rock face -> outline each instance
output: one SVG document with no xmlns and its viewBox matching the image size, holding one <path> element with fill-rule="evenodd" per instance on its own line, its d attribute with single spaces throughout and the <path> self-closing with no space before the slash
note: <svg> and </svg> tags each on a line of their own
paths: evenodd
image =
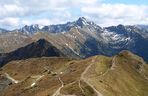
<svg viewBox="0 0 148 96">
<path fill-rule="evenodd" d="M 112 56 L 123 50 L 129 50 L 134 53 L 144 58 L 144 60 L 148 61 L 148 50 L 147 52 L 148 44 L 148 32 L 147 27 L 133 26 L 125 26 L 123 25 L 113 26 L 102 28 L 93 22 L 90 21 L 83 17 L 81 17 L 77 20 L 72 22 L 70 22 L 63 24 L 52 25 L 40 27 L 37 25 L 26 26 L 17 30 L 11 32 L 7 32 L 7 34 L 0 34 L 0 53 L 3 53 L 13 51 L 17 49 L 18 48 L 23 47 L 30 43 L 35 42 L 40 39 L 43 38 L 47 40 L 49 42 L 54 46 L 62 51 L 62 52 L 70 57 L 85 58 L 96 55 L 101 55 Z"/>
<path fill-rule="evenodd" d="M 94 23 L 90 21 L 89 21 L 85 18 L 84 17 L 80 17 L 79 19 L 78 17 L 78 20 L 72 22 L 68 22 L 64 24 L 51 25 L 47 25 L 40 28 L 41 27 L 37 24 L 28 26 L 29 25 L 26 25 L 23 27 L 17 30 L 19 32 L 26 33 L 24 34 L 32 35 L 38 32 L 42 32 L 53 33 L 59 33 L 71 31 L 69 30 L 74 27 L 82 28 L 87 26 L 92 27 L 96 27 L 94 28 L 99 29 L 100 27 Z"/>
<path fill-rule="evenodd" d="M 23 27 L 17 30 L 19 32 L 21 32 L 28 35 L 29 33 L 31 35 L 35 33 L 40 31 L 40 29 L 38 24 L 34 24 L 36 25 L 29 25 L 31 26 L 26 25 Z"/>
<path fill-rule="evenodd" d="M 36 42 L 34 42 L 24 47 L 18 49 L 9 53 L 4 53 L 0 55 L 0 65 L 2 66 L 8 62 L 14 60 L 18 60 L 30 58 L 39 57 L 45 56 L 47 57 L 51 57 L 58 56 L 56 57 L 63 56 L 65 55 L 59 50 L 47 41 L 43 39 L 41 39 Z"/>
<path fill-rule="evenodd" d="M 108 28 L 101 29 L 101 28 L 97 30 L 95 28 L 86 26 L 81 28 L 76 27 L 72 28 L 71 29 L 70 31 L 62 34 L 60 33 L 55 35 L 46 33 L 39 33 L 33 36 L 34 39 L 41 38 L 41 37 L 44 38 L 50 42 L 57 47 L 62 47 L 65 51 L 63 52 L 68 52 L 70 51 L 75 54 L 79 57 L 81 58 L 85 58 L 99 54 L 110 56 L 112 56 L 123 50 L 129 50 L 134 53 L 135 53 L 144 58 L 144 60 L 148 61 L 148 52 L 146 51 L 148 47 L 148 31 L 139 29 L 138 27 L 133 26 L 129 26 L 117 25 L 119 26 L 106 27 Z"/>
<path fill-rule="evenodd" d="M 98 56 L 91 57 L 83 60 L 74 60 L 66 58 L 53 57 L 35 58 L 10 62 L 1 68 L 0 73 L 0 83 L 1 81 L 0 88 L 1 88 L 0 92 L 0 96 L 18 96 L 16 95 L 23 96 L 61 96 L 65 95 L 74 96 L 148 96 L 148 66 L 143 60 L 143 59 L 127 51 L 123 51 L 118 54 L 112 57 Z M 2 79 L 5 78 L 6 80 Z"/>
<path fill-rule="evenodd" d="M 118 38 L 116 38 L 114 43 L 112 42 L 109 43 L 109 45 L 111 49 L 111 51 L 112 49 L 114 53 L 118 52 L 124 49 L 129 50 L 139 55 L 140 56 L 142 56 L 147 62 L 148 60 L 148 55 L 147 57 L 148 52 L 146 51 L 145 51 L 148 47 L 148 31 L 145 30 L 137 27 L 135 26 L 129 26 L 117 25 L 119 26 L 114 26 L 106 28 L 107 31 L 109 32 L 113 32 L 117 35 L 112 35 L 116 37 Z"/>
</svg>

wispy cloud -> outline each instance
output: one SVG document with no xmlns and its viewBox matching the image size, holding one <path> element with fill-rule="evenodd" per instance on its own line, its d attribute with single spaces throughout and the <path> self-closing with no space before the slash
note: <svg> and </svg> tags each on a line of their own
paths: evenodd
<svg viewBox="0 0 148 96">
<path fill-rule="evenodd" d="M 18 27 L 20 23 L 21 23 L 20 18 L 13 18 L 10 17 L 6 18 L 0 19 L 0 25 L 5 27 L 9 29 L 10 28 L 14 28 Z"/>
<path fill-rule="evenodd" d="M 26 24 L 35 24 L 37 23 L 43 25 L 53 24 L 62 23 L 71 20 L 73 20 L 81 16 L 84 16 L 89 19 L 94 21 L 98 24 L 104 26 L 120 24 L 120 23 L 125 24 L 148 24 L 148 5 L 143 5 L 131 4 L 125 5 L 127 4 L 115 3 L 116 4 L 105 3 L 101 2 L 104 0 L 41 0 L 28 0 L 30 1 L 22 0 L 3 0 L 0 4 L 0 13 L 1 11 L 0 20 L 0 27 L 13 27 L 11 28 L 22 26 Z"/>
<path fill-rule="evenodd" d="M 86 14 L 91 17 L 92 16 L 98 23 L 98 24 L 102 25 L 106 26 L 104 25 L 123 24 L 134 24 L 145 23 L 145 25 L 148 21 L 147 22 L 148 12 L 148 6 L 142 5 L 133 5 L 117 4 L 100 4 L 100 6 L 86 7 L 82 7 L 81 10 L 82 13 Z"/>
</svg>

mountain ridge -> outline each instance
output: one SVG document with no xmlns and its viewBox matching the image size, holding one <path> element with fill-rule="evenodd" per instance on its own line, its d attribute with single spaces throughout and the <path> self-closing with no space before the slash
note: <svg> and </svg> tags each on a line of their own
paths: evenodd
<svg viewBox="0 0 148 96">
<path fill-rule="evenodd" d="M 34 42 L 42 38 L 46 39 L 49 43 L 50 42 L 64 53 L 68 55 L 69 53 L 71 57 L 76 56 L 82 58 L 86 58 L 90 56 L 98 55 L 99 54 L 101 55 L 112 56 L 123 50 L 129 50 L 138 55 L 144 58 L 144 60 L 148 61 L 147 49 L 148 47 L 148 31 L 142 28 L 135 26 L 128 25 L 126 26 L 122 25 L 106 27 L 102 28 L 99 26 L 83 17 L 81 17 L 75 21 L 57 25 L 52 25 L 52 31 L 48 30 L 49 26 L 47 26 L 47 30 L 39 32 L 34 32 L 28 33 L 16 32 L 15 34 L 11 34 L 14 32 L 6 33 L 11 36 L 9 36 L 2 34 L 0 34 L 0 40 L 6 42 L 0 42 L 0 53 L 9 52 L 13 50 L 15 50 L 20 47 L 22 47 L 32 42 Z M 29 27 L 35 28 L 39 25 L 33 26 L 33 25 Z M 20 44 L 20 41 L 24 41 L 22 42 Z M 74 54 L 72 56 L 71 52 L 72 53 Z M 22 34 L 20 37 L 20 33 Z M 27 38 L 27 42 L 25 41 Z M 62 31 L 65 30 L 67 31 Z"/>
<path fill-rule="evenodd" d="M 49 96 L 60 95 L 58 96 L 67 95 L 86 96 L 96 96 L 100 95 L 105 96 L 114 96 L 118 95 L 123 96 L 128 96 L 129 94 L 132 96 L 147 96 L 148 92 L 148 86 L 147 88 L 148 82 L 148 65 L 144 62 L 142 58 L 128 51 L 123 51 L 118 54 L 112 57 L 100 56 L 95 56 L 87 58 L 88 59 L 79 60 L 57 57 L 52 57 L 32 58 L 24 60 L 19 60 L 10 62 L 0 69 L 0 81 L 2 84 L 0 88 L 0 96 L 14 96 L 19 94 L 21 96 L 35 96 L 33 95 L 42 96 Z"/>
<path fill-rule="evenodd" d="M 81 28 L 87 25 L 91 26 L 90 25 L 97 27 L 96 28 L 98 27 L 99 29 L 103 28 L 102 29 L 104 28 L 105 29 L 109 27 L 116 27 L 114 24 L 114 26 L 102 27 L 99 26 L 92 21 L 88 20 L 84 17 L 80 17 L 75 21 L 70 21 L 66 23 L 61 24 L 57 24 L 45 25 L 41 27 L 40 26 L 39 24 L 25 25 L 22 27 L 18 29 L 11 30 L 7 30 L 3 28 L 0 28 L 0 30 L 3 30 L 5 32 L 14 32 L 12 31 L 22 32 L 29 35 L 29 34 L 31 35 L 37 32 L 49 32 L 54 33 L 67 32 L 73 27 L 79 27 Z M 146 29 L 148 28 L 147 25 L 139 25 L 141 24 L 137 25 L 139 24 L 133 25 L 126 25 L 118 24 L 117 27 L 123 26 L 131 26 L 138 27 L 144 29 L 148 30 Z M 57 28 L 57 32 L 56 30 Z"/>
<path fill-rule="evenodd" d="M 16 50 L 9 53 L 4 53 L 0 54 L 0 67 L 4 66 L 5 64 L 13 60 L 18 60 L 36 57 L 41 57 L 45 56 L 48 57 L 52 57 L 56 56 L 59 57 L 63 56 L 65 57 L 67 56 L 63 54 L 60 50 L 55 47 L 50 43 L 44 39 L 39 39 L 39 40 L 23 47 L 19 48 Z"/>
<path fill-rule="evenodd" d="M 98 25 L 91 21 L 89 21 L 84 17 L 79 17 L 76 21 L 68 22 L 64 24 L 55 24 L 42 26 L 42 28 L 40 28 L 40 25 L 36 24 L 29 25 L 25 25 L 24 27 L 17 29 L 9 31 L 10 32 L 14 31 L 21 32 L 25 34 L 31 35 L 37 32 L 49 32 L 54 33 L 67 32 L 73 27 L 79 27 L 81 28 L 87 25 L 91 25 L 96 27 L 97 29 L 97 27 L 102 28 L 98 26 Z"/>
</svg>

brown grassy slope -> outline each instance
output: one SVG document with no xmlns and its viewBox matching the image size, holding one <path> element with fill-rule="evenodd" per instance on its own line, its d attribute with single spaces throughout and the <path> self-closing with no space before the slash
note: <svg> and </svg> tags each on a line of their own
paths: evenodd
<svg viewBox="0 0 148 96">
<path fill-rule="evenodd" d="M 9 63 L 0 70 L 1 77 L 5 77 L 4 73 L 7 73 L 12 77 L 17 80 L 22 81 L 16 84 L 10 84 L 3 89 L 3 91 L 0 91 L 0 96 L 55 96 L 55 94 L 58 96 L 66 95 L 87 96 L 97 96 L 98 94 L 104 96 L 148 96 L 148 65 L 139 57 L 127 51 L 124 51 L 113 57 L 97 56 L 93 57 L 83 60 L 73 60 L 66 58 L 34 58 L 25 60 L 15 61 Z M 30 87 L 33 82 L 35 82 L 36 80 L 36 85 L 32 87 Z M 41 79 L 38 80 L 36 79 L 42 75 Z M 0 79 L 1 83 L 2 79 Z"/>
<path fill-rule="evenodd" d="M 31 59 L 18 61 L 11 62 L 2 68 L 1 74 L 7 73 L 12 77 L 17 80 L 23 80 L 23 81 L 17 84 L 13 84 L 9 86 L 4 90 L 1 92 L 0 96 L 17 96 L 18 94 L 21 96 L 47 96 L 47 95 L 51 96 L 61 85 L 61 84 L 58 79 L 58 75 L 56 75 L 61 73 L 59 72 L 64 72 L 60 76 L 65 84 L 68 84 L 72 82 L 77 80 L 82 72 L 88 64 L 88 60 L 83 60 L 83 62 L 87 62 L 85 64 L 81 64 L 82 61 L 70 60 L 72 59 L 64 58 L 33 58 L 35 59 Z M 37 76 L 39 75 L 45 75 L 39 82 L 38 80 L 37 86 L 36 86 L 32 88 L 28 88 L 26 87 L 30 86 L 33 81 L 31 77 L 32 76 Z M 76 65 L 81 65 L 79 66 Z M 78 74 L 80 75 L 77 75 Z"/>
<path fill-rule="evenodd" d="M 0 35 L 0 53 L 8 53 L 17 49 L 21 47 L 23 47 L 33 42 L 32 38 L 28 36 L 23 34 L 24 33 L 18 32 L 13 32 L 9 33 L 5 33 Z"/>
<path fill-rule="evenodd" d="M 111 58 L 101 57 L 100 56 L 100 60 L 91 67 L 86 76 L 90 83 L 105 96 L 147 96 L 148 94 L 148 80 L 147 75 L 148 71 L 147 69 L 148 67 L 143 60 L 139 57 L 127 51 L 123 51 L 125 52 L 122 52 L 118 55 Z"/>
</svg>

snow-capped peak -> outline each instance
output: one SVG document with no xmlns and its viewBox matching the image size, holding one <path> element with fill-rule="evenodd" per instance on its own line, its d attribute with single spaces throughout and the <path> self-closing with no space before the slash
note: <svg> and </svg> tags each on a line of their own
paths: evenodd
<svg viewBox="0 0 148 96">
<path fill-rule="evenodd" d="M 39 31 L 40 29 L 39 30 L 39 25 L 38 24 L 34 24 L 29 26 L 27 25 L 26 25 L 17 31 L 22 32 L 29 35 L 29 34 L 33 34 Z"/>
<path fill-rule="evenodd" d="M 64 24 L 51 25 L 43 26 L 37 24 L 29 25 L 30 26 L 26 25 L 20 29 L 19 28 L 18 32 L 22 32 L 26 34 L 33 34 L 40 31 L 44 32 L 57 33 L 66 32 L 70 31 L 70 29 L 74 27 L 81 28 L 86 28 L 86 29 L 88 28 L 89 30 L 93 30 L 93 31 L 101 28 L 93 22 L 89 21 L 84 17 L 81 17 L 77 20 L 72 22 L 68 22 Z"/>
<path fill-rule="evenodd" d="M 80 26 L 81 27 L 88 25 L 89 25 L 89 22 L 85 19 L 87 18 L 81 17 L 76 21 L 76 25 Z"/>
<path fill-rule="evenodd" d="M 78 17 L 80 18 L 76 21 L 82 21 L 87 22 L 86 18 L 84 17 Z"/>
</svg>

